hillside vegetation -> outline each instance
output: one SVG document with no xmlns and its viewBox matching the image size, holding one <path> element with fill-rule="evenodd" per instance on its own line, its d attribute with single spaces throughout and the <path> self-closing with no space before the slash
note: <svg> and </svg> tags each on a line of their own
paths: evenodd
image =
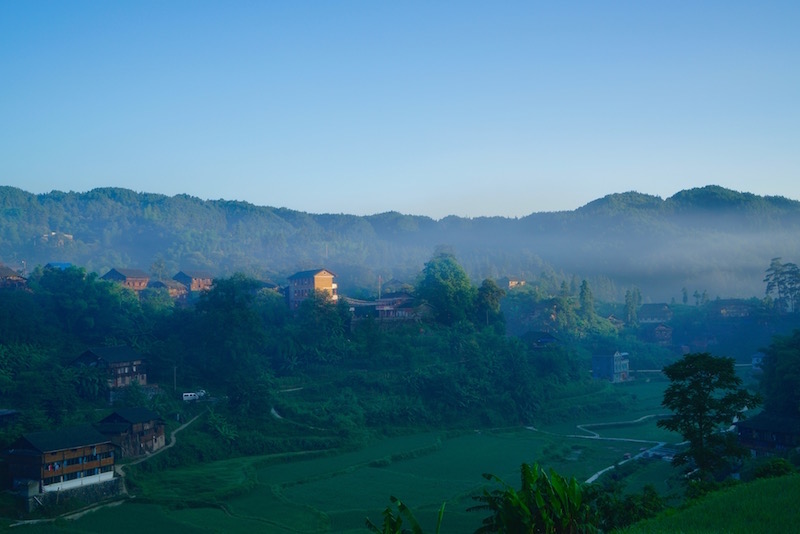
<svg viewBox="0 0 800 534">
<path fill-rule="evenodd" d="M 792 475 L 783 477 L 757 480 L 712 493 L 684 508 L 676 511 L 672 509 L 656 518 L 644 521 L 622 531 L 626 534 L 665 533 L 701 534 L 714 533 L 748 534 L 756 532 L 794 532 L 800 522 L 800 510 L 796 505 L 800 490 L 800 476 Z"/>
<path fill-rule="evenodd" d="M 411 281 L 437 245 L 450 247 L 474 281 L 507 276 L 530 280 L 553 279 L 555 284 L 573 275 L 590 280 L 598 298 L 619 301 L 628 287 L 639 286 L 646 302 L 679 298 L 683 287 L 723 297 L 748 297 L 761 294 L 764 265 L 773 257 L 798 257 L 800 248 L 800 202 L 780 197 L 763 197 L 712 186 L 680 192 L 667 199 L 632 192 L 609 195 L 571 212 L 537 213 L 518 219 L 487 217 L 468 219 L 451 216 L 440 220 L 391 212 L 362 217 L 342 214 L 315 214 L 224 200 L 205 201 L 184 194 L 171 197 L 114 188 L 101 188 L 84 193 L 62 192 L 34 195 L 13 187 L 0 187 L 0 261 L 17 270 L 55 261 L 70 262 L 101 274 L 113 267 L 137 268 L 172 275 L 182 269 L 203 269 L 221 277 L 239 272 L 280 283 L 295 271 L 323 266 L 336 272 L 342 292 L 353 296 L 376 291 L 380 280 Z"/>
</svg>

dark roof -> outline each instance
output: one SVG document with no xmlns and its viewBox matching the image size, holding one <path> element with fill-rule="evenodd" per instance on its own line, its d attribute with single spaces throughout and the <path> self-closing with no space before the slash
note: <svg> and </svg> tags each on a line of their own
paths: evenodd
<svg viewBox="0 0 800 534">
<path fill-rule="evenodd" d="M 45 269 L 60 270 L 65 270 L 71 267 L 73 263 L 65 262 L 50 262 L 45 265 Z"/>
<path fill-rule="evenodd" d="M 157 413 L 147 408 L 141 407 L 131 407 L 127 408 L 121 408 L 116 410 L 111 414 L 99 422 L 102 423 L 113 423 L 117 421 L 124 421 L 131 424 L 146 422 L 156 420 L 160 420 L 161 418 Z"/>
<path fill-rule="evenodd" d="M 80 355 L 77 360 L 85 361 L 92 360 L 101 360 L 110 363 L 116 363 L 137 360 L 143 360 L 143 356 L 130 347 L 126 346 L 113 346 L 111 347 L 100 347 L 90 348 Z"/>
<path fill-rule="evenodd" d="M 102 277 L 104 279 L 115 276 L 111 273 L 116 273 L 127 279 L 130 278 L 150 278 L 149 274 L 142 270 L 138 269 L 116 268 L 112 269 Z"/>
<path fill-rule="evenodd" d="M 12 269 L 6 266 L 0 265 L 0 278 L 6 278 L 10 277 L 19 278 L 23 278 L 21 275 Z"/>
<path fill-rule="evenodd" d="M 640 320 L 647 318 L 649 319 L 666 320 L 671 319 L 672 311 L 666 303 L 654 303 L 652 304 L 644 304 L 639 308 L 638 315 Z"/>
<path fill-rule="evenodd" d="M 152 280 L 148 283 L 148 287 L 153 288 L 157 288 L 178 289 L 185 290 L 187 286 L 175 280 Z"/>
<path fill-rule="evenodd" d="M 645 304 L 641 304 L 640 311 L 645 311 L 650 313 L 654 313 L 661 312 L 661 313 L 670 311 L 668 304 L 664 303 L 649 303 Z"/>
<path fill-rule="evenodd" d="M 23 435 L 22 440 L 26 441 L 35 449 L 42 453 L 93 445 L 110 442 L 108 438 L 100 433 L 90 425 L 81 425 L 83 426 L 72 427 L 49 431 L 36 432 Z"/>
<path fill-rule="evenodd" d="M 762 412 L 752 417 L 736 423 L 739 427 L 757 430 L 765 430 L 774 432 L 795 434 L 800 435 L 800 418 L 768 414 L 767 412 Z"/>
<path fill-rule="evenodd" d="M 213 275 L 207 272 L 203 271 L 181 271 L 175 275 L 172 279 L 176 279 L 182 274 L 189 278 L 194 279 L 213 279 Z"/>
<path fill-rule="evenodd" d="M 312 277 L 320 273 L 326 272 L 333 276 L 337 276 L 332 272 L 323 268 L 319 269 L 316 269 L 298 272 L 292 275 L 288 279 L 290 280 L 300 278 L 305 278 Z"/>
</svg>

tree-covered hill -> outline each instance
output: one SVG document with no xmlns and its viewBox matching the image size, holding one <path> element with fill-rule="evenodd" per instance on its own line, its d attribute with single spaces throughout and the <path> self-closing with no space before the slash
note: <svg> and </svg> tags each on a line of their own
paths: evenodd
<svg viewBox="0 0 800 534">
<path fill-rule="evenodd" d="M 679 297 L 682 289 L 706 291 L 713 297 L 746 297 L 763 294 L 763 272 L 772 257 L 797 258 L 800 254 L 800 202 L 780 197 L 764 197 L 712 186 L 682 191 L 667 199 L 633 192 L 608 195 L 574 211 L 537 213 L 518 219 L 498 217 L 461 218 L 452 216 L 440 220 L 391 212 L 362 217 L 342 214 L 315 214 L 226 200 L 206 201 L 186 195 L 168 196 L 104 187 L 84 193 L 54 191 L 37 195 L 12 187 L 0 187 L 0 262 L 18 270 L 56 261 L 68 261 L 101 274 L 114 266 L 152 270 L 156 264 L 167 273 L 199 268 L 221 276 L 242 272 L 281 283 L 295 271 L 324 265 L 338 274 L 341 291 L 352 294 L 376 292 L 379 280 L 399 279 L 410 282 L 437 246 L 444 245 L 454 252 L 473 280 L 510 276 L 529 280 L 552 279 L 557 283 L 575 276 L 592 280 L 597 295 L 608 300 L 620 300 L 628 287 L 639 286 L 646 301 L 661 301 Z"/>
</svg>

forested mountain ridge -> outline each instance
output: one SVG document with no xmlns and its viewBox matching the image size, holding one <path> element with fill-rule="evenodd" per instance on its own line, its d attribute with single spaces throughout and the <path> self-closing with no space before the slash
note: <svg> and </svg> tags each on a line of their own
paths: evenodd
<svg viewBox="0 0 800 534">
<path fill-rule="evenodd" d="M 411 281 L 438 245 L 450 247 L 473 280 L 508 276 L 554 283 L 576 276 L 592 280 L 595 293 L 608 300 L 619 299 L 628 287 L 639 286 L 647 302 L 679 297 L 682 288 L 705 290 L 713 297 L 746 297 L 763 294 L 763 274 L 773 256 L 795 261 L 800 254 L 800 202 L 781 197 L 761 196 L 710 186 L 678 192 L 668 199 L 632 192 L 608 195 L 573 211 L 536 213 L 520 218 L 489 217 L 465 218 L 450 216 L 440 220 L 391 212 L 367 216 L 336 214 L 314 214 L 235 201 L 216 200 L 206 201 L 186 195 L 168 196 L 106 187 L 82 193 L 56 191 L 37 195 L 12 187 L 0 187 L 0 261 L 16 269 L 65 260 L 102 274 L 112 267 L 158 268 L 171 276 L 180 269 L 203 269 L 222 276 L 240 272 L 282 283 L 292 272 L 324 265 L 338 274 L 341 292 L 364 293 L 377 287 L 379 277 Z"/>
</svg>

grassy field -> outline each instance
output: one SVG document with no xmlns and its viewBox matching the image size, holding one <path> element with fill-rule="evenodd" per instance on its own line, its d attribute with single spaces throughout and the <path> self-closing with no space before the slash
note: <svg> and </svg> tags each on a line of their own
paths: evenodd
<svg viewBox="0 0 800 534">
<path fill-rule="evenodd" d="M 800 509 L 797 505 L 800 495 L 800 476 L 795 475 L 785 477 L 755 481 L 735 486 L 709 495 L 686 508 L 664 514 L 656 518 L 642 522 L 624 531 L 627 534 L 662 533 L 704 534 L 713 533 L 749 534 L 754 533 L 780 533 L 797 532 L 800 524 Z"/>
<path fill-rule="evenodd" d="M 615 413 L 594 421 L 579 420 L 533 429 L 518 428 L 503 430 L 450 433 L 425 433 L 379 440 L 357 451 L 330 454 L 265 456 L 241 458 L 152 473 L 136 478 L 135 497 L 122 505 L 92 512 L 79 519 L 18 528 L 22 531 L 51 532 L 106 532 L 113 523 L 116 532 L 140 532 L 151 527 L 174 532 L 260 532 L 291 533 L 363 532 L 366 516 L 378 523 L 391 495 L 397 496 L 412 508 L 425 529 L 431 529 L 440 505 L 447 502 L 443 532 L 473 532 L 479 525 L 483 514 L 467 511 L 486 482 L 481 474 L 491 472 L 517 487 L 521 462 L 535 462 L 581 481 L 639 451 L 646 443 L 564 436 L 572 434 L 591 435 L 587 430 L 609 438 L 630 438 L 653 441 L 677 441 L 678 437 L 655 427 L 655 417 L 630 422 L 659 412 L 665 381 L 642 381 L 622 386 L 634 402 Z M 656 460 L 640 464 L 625 480 L 635 491 L 648 482 L 664 490 L 673 469 L 664 461 Z M 582 432 L 576 424 L 614 423 L 601 426 L 589 426 Z"/>
<path fill-rule="evenodd" d="M 472 496 L 484 486 L 483 472 L 490 472 L 517 486 L 520 463 L 535 461 L 580 480 L 638 450 L 638 444 L 559 437 L 523 429 L 495 432 L 471 432 L 453 436 L 425 434 L 383 440 L 356 452 L 276 463 L 275 457 L 239 458 L 196 467 L 165 471 L 148 476 L 137 497 L 118 507 L 98 510 L 76 521 L 61 521 L 47 526 L 46 531 L 106 532 L 109 524 L 131 525 L 131 532 L 151 525 L 166 526 L 173 532 L 239 532 L 252 531 L 308 533 L 339 532 L 364 532 L 364 520 L 368 516 L 378 523 L 391 494 L 399 497 L 412 507 L 423 526 L 432 526 L 441 503 L 446 501 L 445 532 L 471 532 L 480 524 L 481 514 L 465 510 L 473 504 Z"/>
</svg>

